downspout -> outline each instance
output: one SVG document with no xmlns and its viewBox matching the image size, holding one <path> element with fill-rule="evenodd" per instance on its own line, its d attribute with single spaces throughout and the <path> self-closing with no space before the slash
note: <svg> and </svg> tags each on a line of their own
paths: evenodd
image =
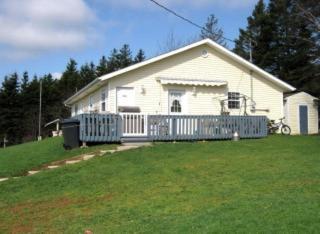
<svg viewBox="0 0 320 234">
<path fill-rule="evenodd" d="M 253 91 L 253 72 L 254 71 L 250 70 L 250 97 L 251 101 L 250 99 L 251 108 L 251 112 L 255 112 L 256 108 L 255 110 L 255 105 Z"/>
</svg>

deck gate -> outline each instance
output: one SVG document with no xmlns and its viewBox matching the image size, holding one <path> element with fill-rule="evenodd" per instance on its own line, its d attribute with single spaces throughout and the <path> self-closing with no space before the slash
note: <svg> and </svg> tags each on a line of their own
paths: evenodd
<svg viewBox="0 0 320 234">
<path fill-rule="evenodd" d="M 122 121 L 122 136 L 127 137 L 134 137 L 147 136 L 147 119 L 148 115 L 144 114 L 136 113 L 120 113 L 120 114 Z"/>
</svg>

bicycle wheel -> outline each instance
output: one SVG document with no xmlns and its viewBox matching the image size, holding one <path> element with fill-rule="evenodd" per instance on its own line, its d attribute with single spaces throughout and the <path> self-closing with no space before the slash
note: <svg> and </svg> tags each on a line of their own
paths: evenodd
<svg viewBox="0 0 320 234">
<path fill-rule="evenodd" d="M 284 135 L 290 135 L 291 134 L 291 130 L 289 126 L 287 125 L 283 125 L 281 129 L 281 133 Z"/>
</svg>

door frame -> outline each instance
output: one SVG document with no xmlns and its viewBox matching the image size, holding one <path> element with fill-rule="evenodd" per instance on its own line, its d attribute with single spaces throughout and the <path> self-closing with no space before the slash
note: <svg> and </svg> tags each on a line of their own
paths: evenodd
<svg viewBox="0 0 320 234">
<path fill-rule="evenodd" d="M 297 113 L 298 111 L 297 117 L 298 115 L 298 124 L 299 134 L 303 134 L 301 132 L 300 117 L 300 107 L 303 106 L 307 107 L 307 135 L 309 132 L 309 108 L 308 104 L 300 104 L 298 105 L 298 109 Z"/>
</svg>

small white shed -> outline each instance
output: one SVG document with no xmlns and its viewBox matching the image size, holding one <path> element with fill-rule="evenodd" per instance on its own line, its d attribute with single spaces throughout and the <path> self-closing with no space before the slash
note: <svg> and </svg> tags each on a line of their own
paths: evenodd
<svg viewBox="0 0 320 234">
<path fill-rule="evenodd" d="M 285 94 L 284 100 L 284 104 L 285 122 L 290 126 L 292 134 L 315 134 L 319 133 L 319 112 L 318 114 L 319 99 L 307 93 L 303 92 L 298 92 L 294 93 Z"/>
</svg>

